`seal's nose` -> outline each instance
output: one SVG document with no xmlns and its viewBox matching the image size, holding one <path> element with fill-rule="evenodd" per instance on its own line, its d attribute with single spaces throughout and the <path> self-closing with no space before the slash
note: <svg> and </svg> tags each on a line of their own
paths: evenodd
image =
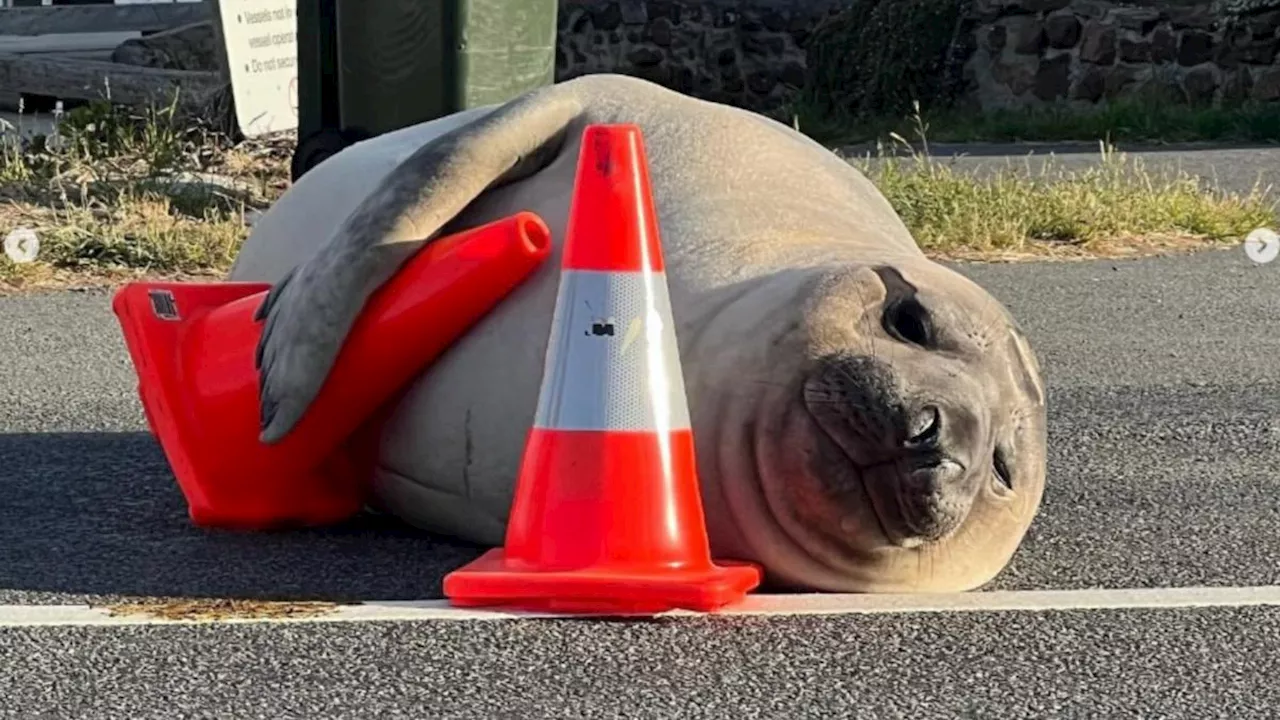
<svg viewBox="0 0 1280 720">
<path fill-rule="evenodd" d="M 898 453 L 915 466 L 950 459 L 963 466 L 971 465 L 981 437 L 981 423 L 975 414 L 961 404 L 938 399 L 909 405 L 901 410 L 896 423 L 896 441 Z"/>
<path fill-rule="evenodd" d="M 856 468 L 868 498 L 889 541 L 907 548 L 938 541 L 957 530 L 968 516 L 990 462 L 982 462 L 986 433 L 979 402 L 968 401 L 964 386 L 933 384 L 940 389 L 922 397 L 909 391 L 926 386 L 924 380 L 909 384 L 902 374 L 878 358 L 839 356 L 823 357 L 805 386 L 805 402 L 814 419 Z"/>
<path fill-rule="evenodd" d="M 938 447 L 940 440 L 942 424 L 941 412 L 936 405 L 926 405 L 918 412 L 914 416 L 908 430 L 908 437 L 903 444 L 908 450 L 932 450 Z"/>
</svg>

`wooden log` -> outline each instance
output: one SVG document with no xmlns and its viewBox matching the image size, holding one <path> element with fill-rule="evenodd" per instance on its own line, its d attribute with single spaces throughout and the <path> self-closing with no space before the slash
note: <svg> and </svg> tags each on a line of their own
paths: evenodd
<svg viewBox="0 0 1280 720">
<path fill-rule="evenodd" d="M 74 60 L 78 59 L 87 60 L 93 60 L 101 62 L 114 62 L 112 59 L 113 49 L 97 50 L 63 51 L 45 53 L 21 53 L 25 57 L 52 57 L 60 59 L 67 59 Z"/>
<path fill-rule="evenodd" d="M 200 114 L 221 94 L 226 92 L 227 83 L 222 73 L 214 72 L 166 70 L 90 60 L 76 60 L 44 55 L 30 55 L 0 54 L 0 88 L 29 95 L 39 95 L 66 100 L 108 100 L 115 104 L 143 108 L 148 107 L 167 108 L 176 101 L 179 114 L 193 113 Z"/>
<path fill-rule="evenodd" d="M 127 40 L 140 37 L 141 33 L 137 31 L 116 31 L 112 32 L 63 33 L 36 35 L 0 35 L 0 53 L 26 54 L 31 53 L 64 52 L 74 52 L 112 50 Z"/>
<path fill-rule="evenodd" d="M 160 31 L 183 25 L 212 19 L 211 5 L 208 1 L 155 4 L 53 6 L 12 8 L 0 9 L 0 35 L 32 35 L 95 32 L 134 32 L 147 33 Z"/>
</svg>

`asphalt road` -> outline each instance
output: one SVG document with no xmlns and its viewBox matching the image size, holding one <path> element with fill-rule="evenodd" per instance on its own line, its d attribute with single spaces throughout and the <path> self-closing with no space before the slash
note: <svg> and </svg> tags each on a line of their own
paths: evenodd
<svg viewBox="0 0 1280 720">
<path fill-rule="evenodd" d="M 1001 717 L 1273 717 L 1279 699 L 1280 609 L 1219 607 L 1198 609 L 948 613 L 810 618 L 673 619 L 655 622 L 535 621 L 0 629 L 0 717 L 416 717 Z M 960 267 L 1004 301 L 1024 325 L 1044 363 L 1050 405 L 1049 484 L 1042 513 L 1012 564 L 991 588 L 1034 589 L 1280 585 L 1280 368 L 1280 262 L 1257 267 L 1236 249 L 1176 258 Z M 60 292 L 0 300 L 0 604 L 75 603 L 138 595 L 187 595 L 309 599 L 412 599 L 438 596 L 441 576 L 477 551 L 374 519 L 320 532 L 235 535 L 194 530 L 159 451 L 148 436 L 134 395 L 133 376 L 104 293 Z"/>
<path fill-rule="evenodd" d="M 526 720 L 530 718 L 828 718 L 939 720 L 962 718 L 1273 718 L 1280 703 L 1276 646 L 1280 633 L 1280 611 L 1248 610 L 898 616 L 751 620 L 733 619 L 608 623 L 578 621 L 247 626 L 22 630 L 0 632 L 0 659 L 20 681 L 3 694 L 0 716 L 19 718 L 299 718 Z"/>
</svg>

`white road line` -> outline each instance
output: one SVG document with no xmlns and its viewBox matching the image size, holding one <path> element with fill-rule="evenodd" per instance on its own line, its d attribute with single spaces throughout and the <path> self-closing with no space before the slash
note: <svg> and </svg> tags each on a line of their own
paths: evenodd
<svg viewBox="0 0 1280 720">
<path fill-rule="evenodd" d="M 1038 612 L 1078 610 L 1217 608 L 1280 605 L 1280 586 L 1210 587 L 1028 591 L 1001 591 L 927 595 L 859 595 L 839 594 L 751 595 L 743 602 L 719 610 L 714 616 L 783 616 L 1016 611 Z M 591 617 L 580 613 L 536 613 L 494 609 L 457 609 L 444 600 L 416 601 L 372 601 L 358 605 L 340 606 L 313 614 L 287 617 L 245 616 L 214 619 L 168 618 L 143 614 L 115 615 L 109 609 L 78 605 L 0 605 L 0 627 L 67 626 L 113 626 L 208 623 L 262 623 L 405 621 L 482 621 L 550 618 Z M 682 611 L 674 611 L 646 617 L 697 617 L 705 614 Z"/>
</svg>

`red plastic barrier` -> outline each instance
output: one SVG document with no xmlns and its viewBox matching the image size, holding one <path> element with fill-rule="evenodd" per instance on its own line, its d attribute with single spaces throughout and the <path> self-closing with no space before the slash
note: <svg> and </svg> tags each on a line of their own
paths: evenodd
<svg viewBox="0 0 1280 720">
<path fill-rule="evenodd" d="M 190 518 L 196 525 L 246 529 L 325 524 L 344 520 L 360 510 L 366 498 L 369 473 L 367 447 L 346 447 L 364 423 L 375 420 L 382 406 L 531 274 L 551 254 L 550 230 L 537 215 L 526 212 L 428 243 L 370 298 L 353 326 L 320 393 L 292 432 L 270 446 L 259 441 L 259 376 L 253 360 L 263 324 L 253 319 L 270 286 L 257 283 L 130 283 L 116 294 L 113 305 L 139 378 L 139 392 L 151 427 L 162 447 L 188 503 Z"/>
</svg>

